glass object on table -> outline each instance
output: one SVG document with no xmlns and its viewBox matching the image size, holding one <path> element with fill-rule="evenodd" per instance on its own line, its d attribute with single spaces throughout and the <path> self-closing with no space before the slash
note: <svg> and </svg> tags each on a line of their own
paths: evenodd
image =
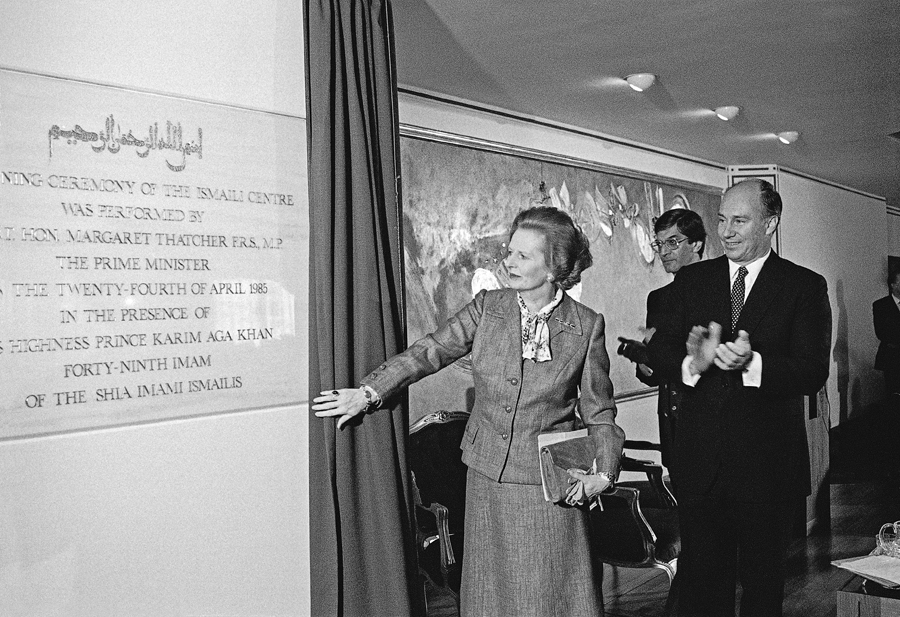
<svg viewBox="0 0 900 617">
<path fill-rule="evenodd" d="M 876 538 L 876 554 L 888 556 L 896 558 L 900 558 L 900 520 L 893 523 L 885 523 L 881 528 Z"/>
</svg>

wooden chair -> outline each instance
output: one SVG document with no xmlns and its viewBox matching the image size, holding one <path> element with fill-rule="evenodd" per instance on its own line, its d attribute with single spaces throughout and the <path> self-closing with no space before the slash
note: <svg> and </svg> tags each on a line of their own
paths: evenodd
<svg viewBox="0 0 900 617">
<path fill-rule="evenodd" d="M 644 490 L 622 483 L 616 485 L 614 489 L 599 496 L 600 505 L 591 510 L 591 529 L 592 557 L 599 562 L 626 568 L 657 568 L 666 572 L 670 586 L 666 610 L 671 609 L 676 596 L 672 593 L 672 583 L 675 577 L 680 546 L 680 536 L 678 526 L 678 513 L 674 497 L 662 481 L 662 468 L 653 462 L 632 460 L 632 470 L 647 473 L 648 481 Z"/>
<path fill-rule="evenodd" d="M 629 471 L 643 473 L 647 476 L 647 481 L 634 481 L 622 482 L 618 485 L 641 489 L 643 492 L 641 503 L 646 507 L 674 509 L 678 506 L 664 472 L 664 468 L 650 460 L 639 459 L 623 454 L 620 463 L 620 471 Z M 625 440 L 624 450 L 653 451 L 661 451 L 660 444 L 644 441 Z"/>
<path fill-rule="evenodd" d="M 465 513 L 465 495 L 467 467 L 461 461 L 460 445 L 470 413 L 462 411 L 436 411 L 421 418 L 410 427 L 409 462 L 413 476 L 413 487 L 416 507 L 417 543 L 420 573 L 435 585 L 449 592 L 459 606 L 459 594 L 461 578 L 461 562 L 463 551 L 463 529 Z"/>
</svg>

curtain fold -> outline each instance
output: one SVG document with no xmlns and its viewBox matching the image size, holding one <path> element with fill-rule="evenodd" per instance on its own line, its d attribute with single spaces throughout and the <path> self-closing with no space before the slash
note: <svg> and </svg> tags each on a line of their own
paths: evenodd
<svg viewBox="0 0 900 617">
<path fill-rule="evenodd" d="M 399 149 L 395 69 L 391 9 L 389 0 L 304 0 L 310 207 L 310 400 L 325 388 L 357 386 L 362 377 L 405 346 L 400 226 Z M 424 602 L 419 591 L 409 475 L 406 459 L 408 416 L 404 403 L 370 414 L 338 431 L 335 420 L 309 417 L 310 544 L 312 613 L 316 616 L 382 616 L 424 615 Z"/>
</svg>

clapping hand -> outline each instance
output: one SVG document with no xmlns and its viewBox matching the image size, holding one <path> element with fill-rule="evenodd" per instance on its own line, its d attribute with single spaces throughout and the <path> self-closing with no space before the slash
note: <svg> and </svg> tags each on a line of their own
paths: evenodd
<svg viewBox="0 0 900 617">
<path fill-rule="evenodd" d="M 694 326 L 689 334 L 686 344 L 687 355 L 692 357 L 691 370 L 692 374 L 700 374 L 706 371 L 715 361 L 717 357 L 717 350 L 720 345 L 722 328 L 717 322 L 710 322 L 709 327 Z"/>
<path fill-rule="evenodd" d="M 740 330 L 737 337 L 734 342 L 729 342 L 718 345 L 714 362 L 717 367 L 723 370 L 743 370 L 752 360 L 753 354 L 750 343 L 748 331 Z"/>
</svg>

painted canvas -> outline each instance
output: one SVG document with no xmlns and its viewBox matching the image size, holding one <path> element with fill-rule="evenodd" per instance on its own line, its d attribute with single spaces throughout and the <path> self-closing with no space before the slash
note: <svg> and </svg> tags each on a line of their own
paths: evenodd
<svg viewBox="0 0 900 617">
<path fill-rule="evenodd" d="M 607 325 L 607 349 L 611 358 L 611 375 L 617 399 L 653 393 L 635 378 L 634 365 L 616 354 L 617 337 L 640 338 L 639 327 L 644 324 L 647 293 L 672 281 L 651 249 L 653 220 L 669 208 L 689 208 L 699 213 L 713 238 L 721 189 L 648 176 L 642 177 L 583 161 L 487 144 L 437 139 L 405 132 L 401 138 L 405 262 L 408 340 L 412 342 L 440 326 L 481 289 L 499 286 L 493 272 L 504 255 L 511 221 L 520 210 L 544 203 L 567 211 L 588 235 L 595 264 L 583 274 L 583 282 L 570 292 L 577 299 L 605 316 Z M 466 358 L 410 388 L 411 420 L 439 409 L 469 409 L 472 401 L 471 373 Z M 722 253 L 721 245 L 714 239 L 707 243 L 705 259 Z"/>
</svg>

